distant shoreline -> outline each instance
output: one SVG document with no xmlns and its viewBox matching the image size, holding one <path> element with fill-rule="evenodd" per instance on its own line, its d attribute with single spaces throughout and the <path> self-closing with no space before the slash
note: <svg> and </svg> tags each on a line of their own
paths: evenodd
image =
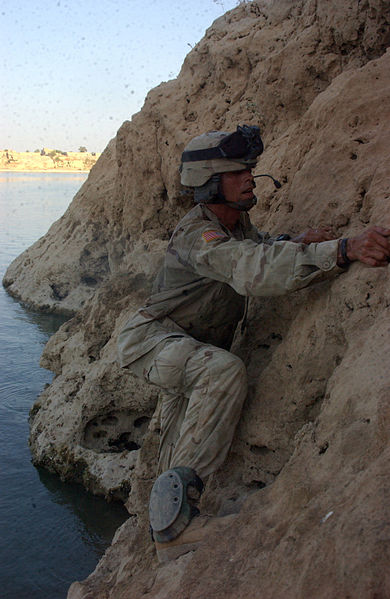
<svg viewBox="0 0 390 599">
<path fill-rule="evenodd" d="M 84 149 L 78 152 L 65 152 L 48 148 L 44 148 L 39 152 L 16 152 L 12 150 L 4 150 L 0 151 L 0 172 L 28 172 L 53 173 L 57 172 L 68 173 L 89 173 L 93 166 L 95 165 L 101 154 L 88 152 Z"/>
<path fill-rule="evenodd" d="M 38 169 L 0 169 L 0 173 L 10 173 L 14 172 L 21 173 L 51 173 L 74 174 L 88 174 L 91 170 L 82 170 L 60 169 L 46 169 L 42 170 Z"/>
</svg>

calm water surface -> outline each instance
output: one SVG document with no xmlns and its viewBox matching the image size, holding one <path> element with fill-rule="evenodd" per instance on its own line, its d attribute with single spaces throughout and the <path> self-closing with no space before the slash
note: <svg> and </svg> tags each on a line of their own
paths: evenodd
<svg viewBox="0 0 390 599">
<path fill-rule="evenodd" d="M 47 339 L 64 321 L 59 317 L 28 312 L 7 294 L 0 285 L 0 590 L 1 599 L 64 599 L 71 581 L 84 579 L 95 567 L 101 555 L 110 543 L 115 530 L 127 517 L 126 509 L 118 504 L 110 504 L 85 492 L 80 486 L 63 483 L 55 476 L 32 466 L 28 445 L 28 412 L 45 384 L 51 381 L 53 374 L 39 367 L 39 359 Z M 11 261 L 47 231 L 51 224 L 63 214 L 74 195 L 86 179 L 86 174 L 0 173 L 0 280 Z"/>
</svg>

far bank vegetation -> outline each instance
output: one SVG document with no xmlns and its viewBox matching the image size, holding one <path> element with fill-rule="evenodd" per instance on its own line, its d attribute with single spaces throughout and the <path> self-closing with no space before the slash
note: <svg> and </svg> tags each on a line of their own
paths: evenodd
<svg viewBox="0 0 390 599">
<path fill-rule="evenodd" d="M 0 151 L 0 170 L 19 171 L 61 171 L 65 172 L 70 171 L 89 171 L 94 165 L 100 156 L 100 153 L 92 152 L 88 152 L 86 147 L 81 146 L 77 152 L 46 148 L 41 149 L 37 149 L 33 152 L 28 151 L 24 152 L 18 152 L 7 149 Z"/>
</svg>

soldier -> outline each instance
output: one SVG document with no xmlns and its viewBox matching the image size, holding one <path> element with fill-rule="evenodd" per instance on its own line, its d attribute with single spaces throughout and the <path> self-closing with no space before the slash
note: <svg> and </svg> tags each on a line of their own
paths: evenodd
<svg viewBox="0 0 390 599">
<path fill-rule="evenodd" d="M 161 433 L 159 457 L 159 475 L 152 489 L 149 509 L 151 526 L 160 561 L 166 561 L 196 547 L 198 541 L 223 519 L 198 517 L 197 505 L 206 478 L 220 466 L 226 458 L 247 392 L 246 369 L 241 360 L 229 351 L 237 324 L 244 317 L 249 297 L 281 295 L 307 286 L 344 269 L 355 259 L 372 266 L 386 266 L 390 255 L 390 229 L 374 227 L 353 238 L 335 240 L 329 228 L 309 230 L 292 239 L 287 235 L 272 236 L 259 232 L 251 223 L 247 212 L 255 205 L 253 168 L 264 148 L 258 127 L 242 126 L 232 133 L 213 131 L 194 138 L 182 154 L 181 183 L 194 189 L 195 206 L 178 224 L 169 243 L 164 263 L 156 279 L 151 297 L 122 330 L 118 343 L 120 364 L 165 391 L 161 409 Z"/>
</svg>

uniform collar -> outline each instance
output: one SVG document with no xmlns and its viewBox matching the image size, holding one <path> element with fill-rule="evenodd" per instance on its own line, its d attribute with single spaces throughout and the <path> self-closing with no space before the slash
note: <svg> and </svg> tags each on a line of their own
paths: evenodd
<svg viewBox="0 0 390 599">
<path fill-rule="evenodd" d="M 249 215 L 245 212 L 240 212 L 240 216 L 234 231 L 231 231 L 221 223 L 216 214 L 207 208 L 206 204 L 199 204 L 195 207 L 200 209 L 202 215 L 211 221 L 224 229 L 224 231 L 228 232 L 230 237 L 241 239 L 245 238 L 245 232 L 250 229 L 251 225 Z"/>
</svg>

